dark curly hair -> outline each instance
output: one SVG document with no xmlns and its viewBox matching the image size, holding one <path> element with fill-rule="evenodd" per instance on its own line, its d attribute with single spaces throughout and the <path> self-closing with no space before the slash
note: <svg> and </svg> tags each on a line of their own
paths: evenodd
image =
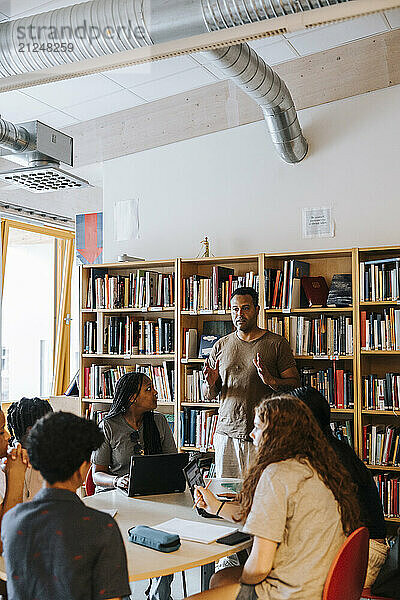
<svg viewBox="0 0 400 600">
<path fill-rule="evenodd" d="M 332 492 L 338 504 L 344 533 L 348 535 L 360 525 L 360 510 L 356 497 L 356 487 L 352 482 L 348 471 L 338 462 L 336 454 L 327 441 L 310 410 L 301 400 L 292 396 L 286 395 L 271 398 L 262 402 L 256 409 L 256 414 L 264 426 L 261 440 L 258 446 L 255 461 L 248 469 L 243 485 L 243 490 L 239 496 L 240 508 L 240 520 L 245 520 L 250 512 L 256 487 L 263 472 L 268 465 L 293 458 L 302 463 L 309 463 L 318 474 L 320 479 Z"/>
<path fill-rule="evenodd" d="M 20 443 L 22 443 L 24 438 L 27 433 L 27 429 L 35 424 L 37 420 L 53 410 L 48 401 L 37 397 L 31 398 L 23 397 L 18 401 L 11 404 L 7 412 L 7 426 L 11 436 L 10 443 L 11 443 L 15 440 Z"/>
<path fill-rule="evenodd" d="M 50 484 L 66 481 L 75 473 L 84 461 L 89 461 L 93 450 L 98 450 L 104 439 L 103 435 L 95 423 L 67 412 L 57 412 L 48 414 L 37 421 L 28 434 L 26 443 L 29 459 L 33 467 L 40 472 L 44 479 Z"/>
</svg>

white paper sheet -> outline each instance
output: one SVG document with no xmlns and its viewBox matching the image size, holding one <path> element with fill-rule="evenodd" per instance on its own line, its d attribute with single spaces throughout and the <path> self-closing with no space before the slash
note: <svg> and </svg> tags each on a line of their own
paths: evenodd
<svg viewBox="0 0 400 600">
<path fill-rule="evenodd" d="M 154 526 L 157 529 L 171 533 L 174 533 L 179 535 L 181 539 L 208 544 L 214 542 L 221 537 L 230 533 L 237 531 L 237 528 L 217 525 L 180 519 L 181 518 L 175 518 Z"/>
</svg>

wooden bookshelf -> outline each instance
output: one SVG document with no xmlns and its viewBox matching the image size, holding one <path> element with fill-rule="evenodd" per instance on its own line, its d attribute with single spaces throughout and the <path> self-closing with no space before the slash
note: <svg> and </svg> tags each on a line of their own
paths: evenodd
<svg viewBox="0 0 400 600">
<path fill-rule="evenodd" d="M 104 341 L 104 330 L 105 320 L 109 317 L 124 317 L 137 321 L 155 321 L 160 318 L 173 320 L 173 330 L 176 345 L 177 331 L 177 308 L 176 304 L 177 292 L 177 260 L 162 260 L 160 261 L 149 261 L 114 263 L 100 265 L 82 266 L 81 271 L 80 298 L 81 364 L 81 373 L 85 374 L 85 368 L 94 365 L 115 368 L 135 365 L 139 368 L 142 366 L 161 367 L 164 362 L 175 365 L 176 359 L 175 344 L 174 352 L 146 354 L 128 353 L 119 354 L 102 352 L 84 352 L 83 339 L 84 326 L 87 321 L 95 321 L 97 330 L 97 342 L 100 349 Z M 118 276 L 125 278 L 140 271 L 150 271 L 166 276 L 175 277 L 172 288 L 172 278 L 167 287 L 167 292 L 174 295 L 174 300 L 166 306 L 155 305 L 151 306 L 143 305 L 139 306 L 125 305 L 112 308 L 105 306 L 99 306 L 87 307 L 88 289 L 93 268 L 111 277 Z M 161 398 L 158 403 L 158 411 L 174 414 L 174 436 L 177 441 L 177 424 L 178 418 L 176 397 L 172 397 L 170 402 Z M 105 408 L 113 402 L 110 398 L 85 397 L 82 389 L 81 402 L 81 411 L 83 415 L 91 404 L 95 409 L 99 406 Z M 174 369 L 174 379 L 169 383 L 177 390 L 176 369 Z M 161 281 L 162 297 L 165 298 L 164 281 Z"/>
<path fill-rule="evenodd" d="M 376 313 L 400 304 L 399 300 L 360 300 L 360 263 L 370 260 L 400 256 L 400 246 L 376 248 L 355 248 L 336 250 L 278 253 L 263 253 L 244 256 L 234 256 L 106 264 L 93 267 L 107 269 L 109 273 L 126 275 L 139 269 L 175 274 L 175 306 L 143 308 L 86 308 L 87 285 L 91 267 L 83 267 L 81 281 L 81 333 L 85 322 L 95 320 L 100 322 L 110 315 L 130 316 L 134 319 L 147 320 L 162 318 L 174 319 L 175 345 L 174 352 L 167 355 L 152 354 L 126 355 L 84 353 L 81 344 L 81 371 L 92 364 L 119 366 L 137 364 L 159 365 L 165 360 L 174 366 L 175 393 L 172 404 L 160 403 L 158 409 L 174 413 L 176 441 L 180 444 L 180 410 L 193 408 L 197 410 L 218 409 L 219 402 L 189 402 L 185 391 L 185 377 L 192 369 L 200 370 L 205 360 L 197 357 L 187 358 L 183 353 L 183 333 L 186 328 L 195 328 L 199 333 L 199 338 L 207 321 L 231 321 L 230 310 L 225 307 L 190 310 L 183 303 L 184 280 L 195 275 L 210 278 L 215 266 L 232 268 L 236 277 L 252 271 L 259 278 L 260 326 L 266 327 L 268 320 L 274 318 L 282 320 L 284 326 L 289 319 L 303 316 L 307 319 L 318 319 L 318 315 L 335 318 L 350 318 L 353 330 L 353 353 L 343 355 L 322 355 L 304 354 L 295 357 L 299 367 L 316 371 L 334 368 L 349 371 L 353 377 L 354 408 L 331 408 L 333 420 L 352 421 L 355 449 L 362 458 L 363 425 L 377 423 L 394 424 L 397 416 L 395 411 L 372 410 L 364 408 L 362 396 L 362 377 L 371 374 L 382 376 L 387 372 L 400 372 L 400 351 L 389 350 L 366 350 L 361 348 L 360 337 L 361 332 L 360 315 L 361 311 Z M 311 276 L 324 276 L 329 288 L 334 273 L 352 273 L 352 304 L 346 307 L 311 307 L 286 309 L 266 308 L 264 292 L 265 280 L 264 275 L 266 267 L 276 268 L 283 265 L 284 261 L 297 260 L 309 263 Z M 110 404 L 110 399 L 103 400 L 80 397 L 82 414 L 90 403 Z M 368 465 L 372 472 L 383 471 L 399 472 L 400 468 L 380 465 Z M 195 451 L 199 448 L 186 445 L 180 448 L 185 451 Z M 290 329 L 283 334 L 290 340 Z M 400 523 L 400 517 L 388 520 Z"/>
<path fill-rule="evenodd" d="M 361 264 L 370 261 L 400 257 L 400 246 L 361 248 L 356 250 L 357 271 L 359 275 L 357 286 L 357 300 L 359 317 L 357 335 L 359 346 L 357 353 L 357 364 L 359 385 L 357 402 L 356 402 L 359 426 L 359 455 L 363 459 L 363 426 L 374 425 L 395 426 L 398 421 L 397 411 L 400 415 L 400 410 L 382 410 L 371 408 L 367 408 L 363 398 L 363 378 L 370 375 L 375 375 L 379 378 L 384 379 L 386 373 L 400 373 L 400 351 L 375 349 L 367 350 L 361 347 L 361 311 L 366 311 L 367 319 L 370 314 L 384 314 L 385 309 L 392 309 L 396 310 L 396 306 L 400 304 L 400 298 L 376 298 L 366 297 L 366 281 L 371 282 L 371 295 L 372 293 L 372 268 Z M 368 464 L 367 466 L 373 474 L 378 473 L 390 473 L 395 476 L 400 470 L 399 466 L 374 465 Z M 386 275 L 378 276 L 374 280 L 378 285 L 378 291 L 383 289 L 383 279 Z M 400 517 L 386 517 L 387 523 L 400 523 Z M 363 274 L 368 270 L 367 278 Z"/>
</svg>

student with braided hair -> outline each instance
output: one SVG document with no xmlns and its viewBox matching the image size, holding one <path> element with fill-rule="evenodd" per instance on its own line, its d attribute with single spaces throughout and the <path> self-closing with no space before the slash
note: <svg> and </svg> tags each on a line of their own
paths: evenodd
<svg viewBox="0 0 400 600">
<path fill-rule="evenodd" d="M 53 410 L 48 401 L 37 397 L 31 398 L 23 397 L 18 401 L 11 404 L 7 412 L 7 426 L 11 436 L 9 441 L 10 445 L 14 445 L 21 444 L 22 448 L 26 448 L 26 439 L 31 429 L 38 420 Z M 39 492 L 43 485 L 43 479 L 40 473 L 29 464 L 25 473 L 25 477 L 23 493 L 23 502 L 30 501 Z"/>
<path fill-rule="evenodd" d="M 140 372 L 128 372 L 117 381 L 113 403 L 110 410 L 100 425 L 105 437 L 105 441 L 97 451 L 93 453 L 92 460 L 94 466 L 93 478 L 99 492 L 118 487 L 126 489 L 128 485 L 130 459 L 132 455 L 146 455 L 178 452 L 172 433 L 165 416 L 160 413 L 153 412 L 157 407 L 157 393 L 149 377 Z"/>
<path fill-rule="evenodd" d="M 109 412 L 100 425 L 104 434 L 105 440 L 98 450 L 92 454 L 93 472 L 93 478 L 97 491 L 103 491 L 115 488 L 128 488 L 129 478 L 130 459 L 132 455 L 144 455 L 168 453 L 176 453 L 177 449 L 172 433 L 165 416 L 154 411 L 157 407 L 157 393 L 149 377 L 140 372 L 128 372 L 117 381 L 113 403 Z M 168 575 L 156 579 L 156 584 L 151 594 L 151 600 L 170 600 L 173 575 Z"/>
</svg>

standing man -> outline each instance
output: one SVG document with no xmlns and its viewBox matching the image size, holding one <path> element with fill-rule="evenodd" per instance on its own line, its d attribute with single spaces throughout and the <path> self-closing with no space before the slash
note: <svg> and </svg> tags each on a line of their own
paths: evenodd
<svg viewBox="0 0 400 600">
<path fill-rule="evenodd" d="M 284 337 L 258 327 L 257 320 L 260 309 L 256 290 L 249 287 L 240 287 L 231 295 L 231 315 L 236 331 L 220 339 L 216 342 L 204 367 L 204 397 L 212 401 L 220 394 L 220 404 L 217 428 L 214 438 L 216 473 L 217 477 L 242 477 L 254 449 L 249 435 L 253 427 L 254 409 L 264 398 L 295 388 L 300 382 L 299 376 L 289 343 Z"/>
</svg>

